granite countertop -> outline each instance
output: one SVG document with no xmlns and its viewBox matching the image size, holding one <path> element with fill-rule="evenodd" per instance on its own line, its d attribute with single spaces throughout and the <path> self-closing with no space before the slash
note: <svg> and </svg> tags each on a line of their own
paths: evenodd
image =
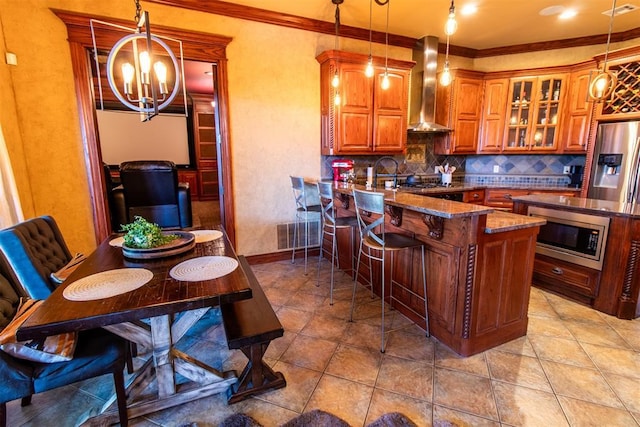
<svg viewBox="0 0 640 427">
<path fill-rule="evenodd" d="M 545 220 L 537 217 L 525 216 L 502 211 L 495 211 L 492 213 L 488 214 L 485 230 L 486 234 L 492 234 L 543 225 L 547 222 Z"/>
<path fill-rule="evenodd" d="M 589 211 L 595 213 L 604 213 L 615 216 L 640 217 L 640 205 L 637 204 L 623 203 L 585 198 L 560 196 L 554 195 L 529 195 L 513 197 L 513 200 L 526 202 L 540 206 L 555 207 L 582 212 Z"/>
</svg>

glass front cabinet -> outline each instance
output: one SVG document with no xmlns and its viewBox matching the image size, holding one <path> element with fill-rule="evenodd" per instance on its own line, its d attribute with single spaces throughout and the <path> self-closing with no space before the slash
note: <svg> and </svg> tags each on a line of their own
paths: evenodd
<svg viewBox="0 0 640 427">
<path fill-rule="evenodd" d="M 566 75 L 553 75 L 528 78 L 512 79 L 508 97 L 509 103 L 507 110 L 508 115 L 503 151 L 507 152 L 538 151 L 556 151 L 558 147 L 558 125 L 562 108 L 562 101 L 564 97 Z"/>
</svg>

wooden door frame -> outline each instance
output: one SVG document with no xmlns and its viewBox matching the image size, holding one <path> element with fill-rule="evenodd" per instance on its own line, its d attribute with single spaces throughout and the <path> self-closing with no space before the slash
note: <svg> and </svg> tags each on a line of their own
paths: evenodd
<svg viewBox="0 0 640 427">
<path fill-rule="evenodd" d="M 82 140 L 95 228 L 96 243 L 101 242 L 111 233 L 108 208 L 104 188 L 104 170 L 102 164 L 95 106 L 95 97 L 91 72 L 91 65 L 87 53 L 93 49 L 90 20 L 95 19 L 132 28 L 132 22 L 110 18 L 95 16 L 60 10 L 52 9 L 53 13 L 66 24 L 67 29 L 74 79 Z M 220 196 L 220 208 L 222 223 L 232 245 L 236 246 L 235 225 L 235 214 L 232 193 L 231 153 L 230 148 L 226 46 L 233 40 L 229 37 L 154 25 L 153 30 L 155 34 L 182 40 L 184 59 L 216 63 L 217 97 L 217 104 L 220 126 L 220 154 L 219 165 L 223 172 Z M 101 48 L 110 49 L 122 34 L 94 27 L 96 45 Z"/>
</svg>

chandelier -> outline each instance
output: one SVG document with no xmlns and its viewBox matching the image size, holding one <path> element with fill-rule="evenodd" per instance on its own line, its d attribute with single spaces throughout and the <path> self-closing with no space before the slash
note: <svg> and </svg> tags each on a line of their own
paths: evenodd
<svg viewBox="0 0 640 427">
<path fill-rule="evenodd" d="M 110 88 L 117 100 L 129 109 L 141 113 L 141 121 L 147 121 L 158 115 L 160 111 L 170 105 L 182 89 L 186 112 L 186 91 L 183 77 L 184 71 L 181 41 L 167 37 L 162 37 L 151 33 L 149 15 L 148 11 L 142 11 L 139 0 L 134 0 L 136 8 L 135 21 L 136 25 L 134 29 L 91 19 L 91 27 L 96 67 L 100 75 L 99 57 L 94 28 L 94 22 L 131 33 L 119 39 L 111 49 L 106 61 L 106 77 Z M 166 41 L 176 42 L 179 47 L 179 57 L 176 56 Z M 100 76 L 98 76 L 101 109 L 105 109 Z"/>
</svg>

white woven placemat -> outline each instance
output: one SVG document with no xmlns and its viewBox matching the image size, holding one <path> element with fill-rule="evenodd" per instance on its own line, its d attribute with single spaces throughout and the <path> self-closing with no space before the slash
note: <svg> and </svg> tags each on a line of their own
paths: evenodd
<svg viewBox="0 0 640 427">
<path fill-rule="evenodd" d="M 217 230 L 195 230 L 189 232 L 194 234 L 196 243 L 201 243 L 215 240 L 222 237 L 223 233 Z"/>
<path fill-rule="evenodd" d="M 170 276 L 176 280 L 185 281 L 197 281 L 210 280 L 218 278 L 228 274 L 235 270 L 238 266 L 237 260 L 233 258 L 224 256 L 205 256 L 203 257 L 193 258 L 183 262 L 173 267 L 170 271 Z"/>
<path fill-rule="evenodd" d="M 124 238 L 125 237 L 121 236 L 108 241 L 111 246 L 118 247 L 122 247 L 122 246 L 124 242 Z"/>
<path fill-rule="evenodd" d="M 134 290 L 142 286 L 151 280 L 153 276 L 152 272 L 146 269 L 140 268 L 124 268 L 105 271 L 82 278 L 72 283 L 64 289 L 63 295 L 66 299 L 74 301 L 87 301 L 107 298 Z"/>
</svg>

